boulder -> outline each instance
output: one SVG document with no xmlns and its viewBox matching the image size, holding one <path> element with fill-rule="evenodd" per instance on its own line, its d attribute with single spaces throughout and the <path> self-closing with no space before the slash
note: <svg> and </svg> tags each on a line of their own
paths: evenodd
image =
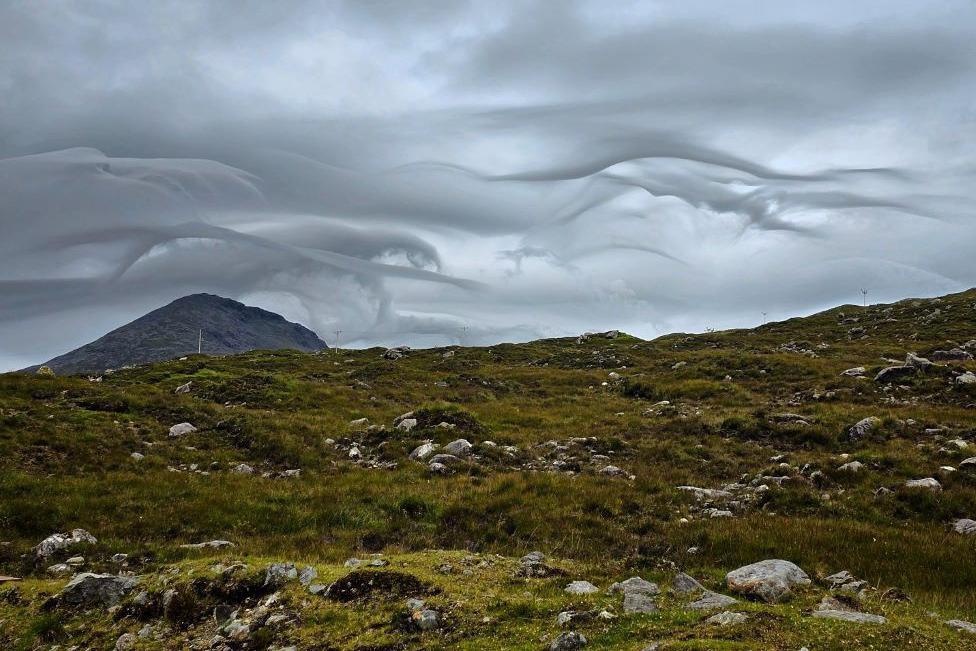
<svg viewBox="0 0 976 651">
<path fill-rule="evenodd" d="M 855 377 L 863 377 L 866 373 L 866 367 L 854 367 L 845 370 L 841 374 L 842 376 Z"/>
<path fill-rule="evenodd" d="M 919 479 L 909 480 L 905 482 L 904 487 L 911 489 L 923 489 L 935 492 L 941 492 L 942 488 L 941 484 L 935 479 L 930 477 Z"/>
<path fill-rule="evenodd" d="M 454 456 L 459 457 L 467 455 L 473 447 L 471 443 L 465 439 L 458 439 L 447 444 L 444 448 L 447 453 Z"/>
<path fill-rule="evenodd" d="M 169 429 L 169 437 L 179 437 L 197 431 L 197 428 L 188 422 L 184 422 L 173 425 Z"/>
<path fill-rule="evenodd" d="M 638 593 L 650 595 L 656 595 L 660 593 L 659 587 L 654 583 L 636 576 L 627 579 L 621 582 L 615 582 L 607 589 L 610 594 L 618 593 L 628 594 L 633 593 Z"/>
<path fill-rule="evenodd" d="M 123 633 L 117 640 L 115 646 L 115 651 L 132 651 L 136 646 L 138 638 L 133 633 Z"/>
<path fill-rule="evenodd" d="M 704 587 L 695 579 L 686 573 L 680 572 L 673 579 L 671 587 L 673 592 L 680 595 L 684 595 L 697 594 L 705 591 Z"/>
<path fill-rule="evenodd" d="M 70 533 L 57 533 L 50 535 L 33 548 L 36 559 L 40 561 L 45 560 L 57 552 L 79 544 L 96 544 L 97 540 L 87 531 L 81 528 L 72 530 Z"/>
<path fill-rule="evenodd" d="M 830 619 L 860 624 L 884 624 L 888 621 L 882 616 L 860 612 L 852 609 L 842 602 L 832 597 L 823 597 L 823 599 L 811 615 L 816 618 Z"/>
<path fill-rule="evenodd" d="M 738 602 L 735 598 L 729 596 L 706 590 L 701 595 L 698 599 L 688 604 L 688 608 L 692 610 L 703 611 L 715 610 L 725 608 Z"/>
<path fill-rule="evenodd" d="M 279 587 L 290 581 L 298 578 L 298 572 L 294 563 L 276 563 L 271 565 L 266 569 L 264 586 Z"/>
<path fill-rule="evenodd" d="M 85 572 L 76 576 L 70 581 L 56 598 L 59 603 L 86 608 L 90 608 L 99 606 L 110 607 L 115 605 L 137 585 L 138 581 L 136 577 L 89 573 Z"/>
<path fill-rule="evenodd" d="M 678 490 L 690 493 L 699 501 L 714 501 L 730 499 L 734 496 L 728 491 L 716 489 L 709 489 L 690 486 L 677 486 Z"/>
<path fill-rule="evenodd" d="M 875 429 L 881 425 L 881 419 L 873 416 L 862 419 L 848 429 L 848 439 L 852 441 L 859 441 L 871 434 Z"/>
<path fill-rule="evenodd" d="M 837 468 L 838 471 L 845 472 L 856 473 L 862 470 L 864 466 L 864 464 L 858 461 L 852 461 L 842 465 Z"/>
<path fill-rule="evenodd" d="M 935 365 L 928 359 L 921 357 L 914 353 L 910 352 L 906 356 L 906 360 L 905 365 L 916 369 L 923 370 L 923 371 Z"/>
<path fill-rule="evenodd" d="M 975 635 L 976 635 L 976 624 L 962 620 L 949 620 L 945 622 L 949 627 L 957 630 Z"/>
<path fill-rule="evenodd" d="M 955 521 L 952 526 L 954 532 L 964 535 L 976 535 L 976 520 L 966 518 L 962 518 Z"/>
<path fill-rule="evenodd" d="M 762 561 L 736 569 L 726 575 L 726 583 L 731 591 L 752 598 L 761 600 L 767 603 L 775 603 L 787 600 L 792 596 L 793 588 L 808 586 L 811 582 L 807 574 L 795 564 L 784 560 L 772 559 Z"/>
<path fill-rule="evenodd" d="M 587 639 L 580 633 L 574 631 L 570 631 L 561 634 L 552 641 L 549 646 L 549 651 L 575 651 L 584 647 L 587 643 Z"/>
<path fill-rule="evenodd" d="M 956 347 L 948 350 L 935 350 L 930 356 L 931 360 L 944 361 L 969 361 L 973 359 L 973 355 L 961 348 Z"/>
<path fill-rule="evenodd" d="M 396 429 L 403 431 L 410 431 L 416 427 L 418 422 L 416 418 L 404 418 L 395 424 Z"/>
<path fill-rule="evenodd" d="M 456 464 L 460 462 L 460 459 L 456 456 L 449 454 L 440 453 L 435 455 L 430 459 L 430 463 L 433 464 L 435 463 L 440 464 L 447 466 Z"/>
<path fill-rule="evenodd" d="M 439 616 L 436 611 L 429 609 L 425 609 L 412 612 L 411 619 L 416 627 L 420 630 L 425 631 L 433 630 L 437 628 L 439 624 Z"/>
<path fill-rule="evenodd" d="M 880 382 L 891 382 L 907 378 L 915 375 L 918 369 L 915 366 L 901 365 L 883 368 L 875 377 L 875 381 Z"/>
<path fill-rule="evenodd" d="M 565 588 L 565 592 L 576 595 L 590 594 L 599 592 L 599 588 L 587 581 L 571 581 Z"/>
<path fill-rule="evenodd" d="M 192 381 L 189 381 L 184 384 L 177 386 L 173 393 L 178 395 L 190 393 L 192 385 Z"/>
<path fill-rule="evenodd" d="M 233 547 L 236 545 L 232 542 L 223 540 L 212 540 L 203 542 L 188 544 L 183 544 L 179 547 L 186 549 L 223 549 Z"/>
<path fill-rule="evenodd" d="M 969 385 L 976 384 L 976 374 L 970 371 L 968 371 L 960 375 L 955 378 L 955 383 L 961 385 Z"/>
<path fill-rule="evenodd" d="M 745 613 L 728 611 L 724 611 L 713 615 L 705 620 L 707 624 L 722 626 L 726 626 L 738 624 L 748 621 L 749 617 Z"/>
<path fill-rule="evenodd" d="M 428 441 L 418 446 L 409 454 L 409 459 L 417 461 L 423 461 L 437 450 L 439 446 L 435 443 Z"/>
<path fill-rule="evenodd" d="M 636 613 L 646 614 L 658 612 L 658 609 L 653 599 L 648 593 L 638 592 L 629 592 L 624 594 L 622 607 L 624 612 L 629 614 Z"/>
</svg>

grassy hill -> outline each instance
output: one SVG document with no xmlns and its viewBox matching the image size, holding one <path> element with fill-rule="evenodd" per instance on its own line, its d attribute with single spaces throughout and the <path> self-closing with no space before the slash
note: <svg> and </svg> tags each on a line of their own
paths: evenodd
<svg viewBox="0 0 976 651">
<path fill-rule="evenodd" d="M 122 633 L 133 633 L 135 648 L 464 649 L 545 649 L 561 632 L 577 630 L 588 639 L 587 649 L 711 649 L 976 649 L 976 636 L 946 626 L 944 619 L 976 619 L 976 537 L 952 531 L 957 518 L 976 518 L 976 464 L 961 463 L 976 454 L 976 385 L 958 381 L 973 361 L 942 361 L 889 383 L 873 379 L 885 367 L 903 364 L 908 351 L 924 357 L 962 346 L 976 355 L 976 289 L 951 296 L 867 307 L 847 306 L 758 328 L 641 340 L 622 334 L 488 347 L 420 350 L 388 360 L 381 349 L 312 353 L 259 351 L 221 358 L 196 355 L 89 378 L 11 374 L 0 376 L 0 573 L 25 578 L 0 585 L 0 640 L 15 648 L 112 648 Z M 775 557 L 795 562 L 814 582 L 783 604 L 741 600 L 728 609 L 748 614 L 746 624 L 716 625 L 665 588 L 680 569 L 724 595 L 726 571 Z M 141 586 L 112 610 L 44 606 L 71 576 L 53 577 L 46 567 L 80 554 L 86 571 L 139 575 Z M 315 566 L 323 586 L 356 572 L 389 573 L 350 603 L 312 594 L 299 581 L 286 582 L 272 606 L 288 617 L 271 626 L 253 612 L 275 587 L 264 583 L 266 567 L 277 561 Z M 888 618 L 884 625 L 854 624 L 811 616 L 827 589 L 821 579 L 844 569 L 871 585 L 849 606 Z M 629 614 L 605 587 L 636 574 L 662 585 L 656 614 Z M 443 446 L 461 437 L 474 445 L 469 453 L 434 470 L 407 455 L 427 440 Z M 78 528 L 88 530 L 98 541 L 64 549 L 40 563 L 32 548 L 48 535 Z M 251 614 L 252 631 L 237 640 L 212 613 L 225 605 Z M 544 578 L 520 578 L 518 558 L 534 549 L 546 553 L 555 574 Z M 429 631 L 415 621 L 403 598 L 421 597 L 440 619 Z M 155 611 L 132 604 L 137 592 L 163 596 L 168 589 L 178 596 Z M 581 578 L 602 588 L 593 595 L 568 595 L 562 587 Z M 215 539 L 231 540 L 233 548 L 195 550 L 180 546 Z M 731 495 L 700 499 L 681 486 L 727 490 Z M 905 487 L 906 480 L 936 478 L 941 491 Z M 350 556 L 390 565 L 352 569 L 343 565 Z M 555 618 L 563 610 L 588 613 L 561 627 Z M 177 437 L 169 428 L 185 421 L 197 430 Z M 862 437 L 849 434 L 854 424 L 873 416 Z M 841 374 L 851 367 L 864 367 L 863 378 Z M 412 411 L 413 429 L 394 423 Z M 231 580 L 224 574 L 237 563 L 245 565 Z"/>
</svg>

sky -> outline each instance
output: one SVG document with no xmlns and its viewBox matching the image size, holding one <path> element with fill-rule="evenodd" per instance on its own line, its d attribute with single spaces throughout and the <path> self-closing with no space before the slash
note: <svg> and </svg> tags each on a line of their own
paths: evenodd
<svg viewBox="0 0 976 651">
<path fill-rule="evenodd" d="M 863 287 L 872 302 L 948 293 L 976 286 L 976 3 L 971 0 L 666 1 L 508 0 L 197 1 L 6 0 L 0 11 L 0 370 L 23 367 L 65 352 L 180 296 L 205 290 L 278 312 L 345 346 L 483 344 L 619 329 L 641 336 L 748 326 L 860 301 Z"/>
</svg>

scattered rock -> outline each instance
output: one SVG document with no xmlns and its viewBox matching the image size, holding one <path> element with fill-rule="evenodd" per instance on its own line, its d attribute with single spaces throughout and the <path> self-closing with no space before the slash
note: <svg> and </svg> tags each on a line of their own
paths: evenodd
<svg viewBox="0 0 976 651">
<path fill-rule="evenodd" d="M 962 620 L 949 620 L 945 622 L 949 627 L 957 630 L 976 635 L 976 624 Z"/>
<path fill-rule="evenodd" d="M 873 416 L 862 419 L 848 430 L 848 439 L 852 441 L 859 441 L 871 434 L 881 423 L 881 419 Z"/>
<path fill-rule="evenodd" d="M 791 597 L 793 588 L 807 586 L 812 582 L 804 571 L 793 563 L 783 560 L 773 559 L 759 562 L 739 568 L 727 574 L 726 583 L 731 591 L 769 603 L 775 603 L 787 600 Z"/>
<path fill-rule="evenodd" d="M 55 598 L 59 603 L 86 608 L 98 606 L 114 606 L 127 594 L 133 589 L 138 582 L 137 577 L 111 575 L 106 574 L 82 573 L 73 578 Z"/>
<path fill-rule="evenodd" d="M 599 588 L 587 581 L 571 581 L 565 588 L 565 592 L 576 595 L 589 594 L 599 592 Z"/>
<path fill-rule="evenodd" d="M 418 422 L 416 418 L 404 418 L 395 425 L 396 429 L 403 431 L 410 431 L 416 427 Z"/>
<path fill-rule="evenodd" d="M 422 461 L 431 455 L 440 447 L 435 443 L 427 441 L 414 449 L 409 455 L 410 460 Z"/>
<path fill-rule="evenodd" d="M 905 482 L 904 487 L 911 489 L 923 489 L 935 492 L 941 492 L 942 488 L 941 484 L 935 479 L 930 477 L 919 479 L 909 480 Z"/>
<path fill-rule="evenodd" d="M 129 455 L 131 459 L 137 462 L 142 461 L 145 457 L 145 455 L 141 453 L 137 452 L 133 452 Z"/>
<path fill-rule="evenodd" d="M 855 377 L 863 377 L 866 373 L 866 368 L 861 366 L 847 369 L 841 373 L 842 376 Z"/>
<path fill-rule="evenodd" d="M 439 624 L 439 616 L 436 611 L 429 609 L 424 609 L 413 613 L 411 619 L 416 627 L 420 630 L 425 631 L 433 630 L 437 628 Z"/>
<path fill-rule="evenodd" d="M 515 572 L 515 577 L 520 578 L 543 578 L 562 574 L 562 571 L 550 566 L 546 562 L 546 557 L 542 552 L 534 551 L 523 556 L 519 561 L 518 567 Z"/>
<path fill-rule="evenodd" d="M 897 365 L 882 369 L 875 377 L 875 381 L 880 382 L 892 382 L 914 376 L 917 371 L 916 367 L 905 365 Z"/>
<path fill-rule="evenodd" d="M 301 571 L 298 577 L 300 583 L 304 586 L 310 586 L 314 580 L 318 577 L 318 573 L 315 567 L 311 566 L 306 566 Z"/>
<path fill-rule="evenodd" d="M 970 371 L 968 371 L 960 375 L 955 378 L 955 383 L 961 385 L 969 385 L 976 384 L 976 374 Z"/>
<path fill-rule="evenodd" d="M 473 447 L 471 443 L 465 439 L 458 439 L 447 444 L 444 448 L 447 453 L 454 456 L 459 457 L 467 455 Z"/>
<path fill-rule="evenodd" d="M 864 464 L 859 461 L 852 461 L 842 465 L 837 468 L 838 471 L 845 472 L 855 473 L 859 472 L 864 468 Z"/>
<path fill-rule="evenodd" d="M 656 595 L 660 593 L 659 587 L 654 583 L 636 576 L 627 579 L 621 582 L 615 582 L 608 588 L 608 592 L 612 594 L 617 593 L 629 594 L 630 593 L 640 593 L 650 595 Z"/>
<path fill-rule="evenodd" d="M 193 382 L 189 381 L 184 384 L 177 386 L 173 393 L 177 394 L 177 395 L 190 393 Z"/>
<path fill-rule="evenodd" d="M 363 418 L 356 419 L 349 421 L 348 426 L 350 429 L 359 430 L 364 430 L 369 427 L 369 422 L 368 418 L 363 417 Z"/>
<path fill-rule="evenodd" d="M 171 426 L 169 429 L 169 437 L 179 437 L 197 431 L 197 428 L 188 422 L 184 422 Z"/>
<path fill-rule="evenodd" d="M 688 604 L 688 608 L 692 610 L 705 611 L 722 609 L 737 603 L 736 599 L 732 597 L 711 591 L 705 590 L 698 599 Z"/>
<path fill-rule="evenodd" d="M 697 594 L 705 591 L 705 588 L 695 579 L 686 573 L 680 572 L 672 580 L 671 588 L 674 593 L 681 595 Z"/>
<path fill-rule="evenodd" d="M 910 352 L 906 356 L 906 360 L 905 365 L 916 369 L 923 370 L 923 371 L 935 365 L 928 359 L 921 357 L 914 353 Z"/>
<path fill-rule="evenodd" d="M 298 578 L 298 572 L 294 563 L 276 563 L 269 566 L 266 571 L 264 585 L 274 587 L 279 587 L 290 581 Z"/>
<path fill-rule="evenodd" d="M 966 518 L 962 518 L 955 521 L 952 526 L 953 530 L 957 533 L 964 535 L 976 535 L 976 520 Z"/>
<path fill-rule="evenodd" d="M 57 533 L 50 535 L 33 548 L 36 559 L 40 561 L 45 560 L 57 552 L 79 544 L 97 544 L 97 539 L 84 529 L 75 529 L 68 533 Z"/>
<path fill-rule="evenodd" d="M 138 639 L 133 633 L 125 633 L 118 638 L 115 645 L 115 651 L 130 651 L 135 648 Z"/>
<path fill-rule="evenodd" d="M 884 624 L 888 621 L 882 616 L 865 613 L 860 612 L 852 609 L 842 602 L 832 597 L 827 596 L 821 601 L 816 610 L 812 613 L 813 617 L 844 621 L 861 624 Z"/>
<path fill-rule="evenodd" d="M 658 612 L 658 609 L 653 599 L 648 593 L 638 592 L 625 592 L 623 600 L 623 611 L 626 613 L 640 613 L 645 614 Z"/>
<path fill-rule="evenodd" d="M 549 651 L 575 651 L 584 647 L 587 643 L 587 639 L 580 633 L 573 631 L 569 631 L 561 634 L 554 639 L 549 646 Z"/>
<path fill-rule="evenodd" d="M 738 624 L 748 621 L 749 617 L 745 613 L 729 611 L 724 611 L 711 616 L 706 619 L 706 623 L 721 626 L 726 626 Z"/>
<path fill-rule="evenodd" d="M 233 542 L 222 540 L 213 540 L 204 542 L 180 545 L 181 548 L 188 549 L 223 549 L 236 546 Z"/>
</svg>

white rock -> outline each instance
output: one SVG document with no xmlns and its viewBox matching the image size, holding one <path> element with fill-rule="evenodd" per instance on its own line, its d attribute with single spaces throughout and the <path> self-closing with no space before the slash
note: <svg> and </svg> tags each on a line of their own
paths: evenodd
<svg viewBox="0 0 976 651">
<path fill-rule="evenodd" d="M 926 478 L 905 481 L 905 488 L 918 489 L 925 489 L 934 492 L 940 492 L 942 488 L 941 484 L 935 479 L 930 477 Z"/>
<path fill-rule="evenodd" d="M 595 593 L 599 591 L 599 588 L 587 581 L 573 581 L 565 587 L 565 592 L 578 595 Z"/>
<path fill-rule="evenodd" d="M 976 535 L 976 520 L 965 518 L 957 520 L 953 523 L 953 531 L 963 535 Z"/>
<path fill-rule="evenodd" d="M 399 421 L 396 425 L 396 429 L 403 431 L 409 431 L 413 429 L 417 426 L 418 421 L 414 418 L 406 418 Z"/>
<path fill-rule="evenodd" d="M 187 422 L 179 423 L 170 427 L 169 432 L 169 437 L 177 437 L 197 431 L 197 428 Z"/>
</svg>

